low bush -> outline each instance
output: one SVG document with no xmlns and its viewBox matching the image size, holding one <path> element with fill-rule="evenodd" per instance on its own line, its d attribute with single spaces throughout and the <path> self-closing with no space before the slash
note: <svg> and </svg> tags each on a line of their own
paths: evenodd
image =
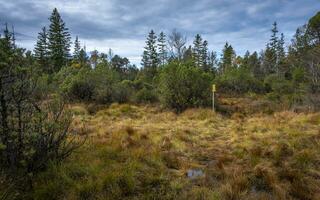
<svg viewBox="0 0 320 200">
<path fill-rule="evenodd" d="M 160 73 L 159 91 L 160 95 L 160 100 L 165 107 L 171 108 L 179 112 L 184 110 L 189 107 L 195 107 L 206 106 L 210 105 L 211 99 L 211 88 L 212 78 L 210 74 L 206 73 L 199 68 L 195 67 L 192 62 L 172 62 L 165 66 Z"/>
</svg>

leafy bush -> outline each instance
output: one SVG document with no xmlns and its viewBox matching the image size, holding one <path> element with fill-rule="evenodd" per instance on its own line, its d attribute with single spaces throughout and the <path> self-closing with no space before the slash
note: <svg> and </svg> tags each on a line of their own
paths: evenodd
<svg viewBox="0 0 320 200">
<path fill-rule="evenodd" d="M 194 107 L 205 106 L 210 105 L 211 98 L 211 87 L 212 79 L 209 74 L 204 72 L 200 69 L 196 67 L 190 62 L 181 63 L 179 62 L 172 62 L 165 66 L 162 70 L 160 76 L 159 90 L 160 92 L 160 99 L 163 105 L 167 107 L 175 109 L 178 113 L 189 107 Z"/>
<path fill-rule="evenodd" d="M 239 94 L 249 92 L 255 92 L 259 93 L 264 92 L 264 88 L 262 83 L 258 80 L 253 77 L 248 70 L 241 68 L 234 68 L 236 69 L 231 69 L 222 75 L 216 80 L 218 85 L 219 91 L 223 91 L 223 93 L 234 93 Z"/>
<path fill-rule="evenodd" d="M 69 93 L 68 91 L 68 93 L 71 98 L 75 99 L 88 101 L 92 99 L 94 90 L 94 86 L 87 81 L 83 80 L 77 80 L 72 83 Z"/>
<path fill-rule="evenodd" d="M 143 88 L 137 91 L 134 97 L 134 101 L 137 103 L 151 103 L 157 101 L 157 98 L 155 93 L 154 90 L 146 88 L 147 87 L 143 87 Z"/>
</svg>

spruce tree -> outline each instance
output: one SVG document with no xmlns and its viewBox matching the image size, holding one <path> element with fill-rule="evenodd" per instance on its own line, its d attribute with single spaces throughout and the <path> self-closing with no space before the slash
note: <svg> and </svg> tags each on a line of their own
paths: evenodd
<svg viewBox="0 0 320 200">
<path fill-rule="evenodd" d="M 47 27 L 43 27 L 41 32 L 38 33 L 38 39 L 34 50 L 35 56 L 35 57 L 42 68 L 47 73 L 51 71 L 50 68 L 48 60 L 48 34 L 46 28 Z"/>
<path fill-rule="evenodd" d="M 200 68 L 202 65 L 202 58 L 201 54 L 202 56 L 203 43 L 202 38 L 198 33 L 195 37 L 194 41 L 193 42 L 194 47 L 193 48 L 193 55 L 194 61 L 196 66 Z"/>
<path fill-rule="evenodd" d="M 277 35 L 279 31 L 278 30 L 277 26 L 277 22 L 274 22 L 273 25 L 272 30 L 271 28 L 272 33 L 271 37 L 270 42 L 269 44 L 271 49 L 276 50 L 278 47 L 278 35 Z"/>
<path fill-rule="evenodd" d="M 208 60 L 208 66 L 209 70 L 214 71 L 216 67 L 218 62 L 217 61 L 217 57 L 216 52 L 213 51 L 209 53 Z"/>
<path fill-rule="evenodd" d="M 167 52 L 166 37 L 165 33 L 161 32 L 159 35 L 158 42 L 158 47 L 159 57 L 159 61 L 162 66 L 164 66 L 167 60 Z"/>
<path fill-rule="evenodd" d="M 232 46 L 227 43 L 229 42 L 226 42 L 226 43 L 223 50 L 222 57 L 220 65 L 220 71 L 223 73 L 227 72 L 229 69 L 233 68 L 233 65 L 235 57 L 235 51 L 234 51 Z"/>
<path fill-rule="evenodd" d="M 201 58 L 201 67 L 204 71 L 208 72 L 209 71 L 208 62 L 208 43 L 205 39 L 204 42 L 203 42 L 200 56 Z"/>
<path fill-rule="evenodd" d="M 157 51 L 157 37 L 154 31 L 152 30 L 151 30 L 148 35 L 144 52 L 143 53 L 142 60 L 142 64 L 146 73 L 146 75 L 150 81 L 155 76 L 159 62 L 159 59 Z"/>
<path fill-rule="evenodd" d="M 87 66 L 88 64 L 88 57 L 86 51 L 86 47 L 82 48 L 79 52 L 79 60 L 78 60 L 80 64 L 81 67 Z"/>
<path fill-rule="evenodd" d="M 284 58 L 285 56 L 285 46 L 284 48 L 285 43 L 284 38 L 284 34 L 282 33 L 281 32 L 281 36 L 278 42 L 278 47 L 277 49 L 278 59 L 280 63 Z"/>
<path fill-rule="evenodd" d="M 68 60 L 70 56 L 70 52 L 69 54 L 70 49 L 71 41 L 70 43 L 71 38 L 67 28 L 66 28 L 65 24 L 56 8 L 55 7 L 49 19 L 51 23 L 49 27 L 48 40 L 48 46 L 50 58 L 51 63 L 52 61 L 53 68 L 51 72 L 56 72 L 60 70 L 62 66 L 66 65 Z"/>
<path fill-rule="evenodd" d="M 81 47 L 80 44 L 78 37 L 77 35 L 74 43 L 74 48 L 73 59 L 77 61 L 79 61 Z"/>
</svg>

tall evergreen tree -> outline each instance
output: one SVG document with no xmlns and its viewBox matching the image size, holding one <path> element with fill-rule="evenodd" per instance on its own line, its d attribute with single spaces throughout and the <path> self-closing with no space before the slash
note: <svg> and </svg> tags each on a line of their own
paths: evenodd
<svg viewBox="0 0 320 200">
<path fill-rule="evenodd" d="M 279 31 L 278 30 L 277 26 L 277 22 L 275 22 L 274 21 L 273 26 L 271 30 L 272 34 L 271 36 L 269 46 L 270 44 L 270 48 L 276 51 L 276 50 L 278 47 L 278 35 L 277 35 Z"/>
<path fill-rule="evenodd" d="M 78 61 L 79 59 L 81 47 L 80 42 L 78 38 L 78 37 L 77 35 L 74 43 L 74 48 L 73 59 Z"/>
<path fill-rule="evenodd" d="M 250 69 L 250 70 L 254 77 L 258 79 L 262 79 L 263 77 L 263 73 L 261 71 L 261 65 L 258 54 L 256 51 L 250 55 L 248 59 L 248 65 Z"/>
<path fill-rule="evenodd" d="M 280 62 L 284 59 L 285 55 L 285 46 L 284 48 L 285 43 L 284 39 L 284 35 L 282 32 L 279 40 L 278 43 L 277 51 L 278 57 L 279 62 Z"/>
<path fill-rule="evenodd" d="M 164 66 L 167 61 L 167 51 L 166 36 L 164 32 L 161 32 L 159 35 L 158 41 L 158 45 L 159 59 L 161 65 Z"/>
<path fill-rule="evenodd" d="M 208 60 L 208 66 L 211 71 L 215 71 L 218 63 L 217 59 L 217 55 L 216 52 L 212 51 L 209 53 Z"/>
<path fill-rule="evenodd" d="M 51 23 L 49 27 L 48 38 L 48 46 L 50 58 L 51 62 L 52 62 L 53 68 L 51 72 L 55 72 L 59 71 L 62 66 L 66 65 L 68 60 L 70 56 L 70 49 L 71 41 L 70 43 L 71 38 L 67 28 L 66 28 L 65 24 L 56 8 L 55 7 L 49 19 Z"/>
<path fill-rule="evenodd" d="M 142 58 L 142 64 L 146 73 L 147 77 L 151 80 L 155 76 L 157 69 L 157 67 L 159 63 L 159 59 L 157 51 L 157 37 L 154 31 L 152 30 L 151 30 L 148 35 L 146 42 L 145 50 L 144 50 Z"/>
<path fill-rule="evenodd" d="M 43 27 L 41 32 L 39 32 L 38 37 L 38 39 L 34 50 L 35 56 L 40 65 L 44 71 L 48 73 L 50 71 L 48 59 L 48 38 L 48 34 L 46 28 L 47 27 Z"/>
<path fill-rule="evenodd" d="M 81 67 L 87 66 L 88 64 L 88 57 L 86 51 L 86 47 L 85 47 L 81 49 L 79 53 L 79 62 Z"/>
<path fill-rule="evenodd" d="M 204 71 L 208 72 L 209 71 L 208 62 L 208 44 L 207 40 L 204 40 L 202 45 L 201 54 L 201 67 Z"/>
<path fill-rule="evenodd" d="M 307 33 L 310 37 L 310 40 L 313 45 L 319 45 L 320 43 L 320 10 L 318 13 L 311 18 L 308 22 L 307 29 Z"/>
<path fill-rule="evenodd" d="M 195 65 L 200 68 L 202 65 L 202 56 L 203 42 L 202 38 L 200 34 L 197 34 L 195 37 L 194 41 L 193 42 L 194 47 L 193 48 L 193 54 Z"/>
<path fill-rule="evenodd" d="M 232 46 L 227 43 L 229 42 L 226 42 L 226 43 L 223 50 L 222 57 L 220 65 L 220 71 L 223 73 L 227 72 L 229 69 L 233 68 L 233 66 L 235 58 L 235 52 Z"/>
</svg>

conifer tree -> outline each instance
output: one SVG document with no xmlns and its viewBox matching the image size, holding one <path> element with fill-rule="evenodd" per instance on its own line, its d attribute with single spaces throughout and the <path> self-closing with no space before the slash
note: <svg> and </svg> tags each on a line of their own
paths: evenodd
<svg viewBox="0 0 320 200">
<path fill-rule="evenodd" d="M 55 7 L 49 19 L 51 23 L 49 27 L 48 38 L 48 46 L 50 58 L 51 63 L 52 61 L 53 68 L 51 72 L 56 72 L 60 70 L 62 66 L 66 65 L 68 60 L 70 56 L 70 52 L 69 54 L 71 42 L 70 41 L 71 38 L 67 28 L 66 28 L 65 24 L 56 8 Z"/>
<path fill-rule="evenodd" d="M 40 65 L 44 71 L 48 73 L 50 70 L 50 68 L 48 60 L 48 39 L 48 34 L 46 28 L 47 27 L 43 27 L 41 31 L 41 32 L 38 33 L 38 39 L 34 50 L 35 56 Z"/>
<path fill-rule="evenodd" d="M 166 36 L 164 32 L 162 32 L 159 34 L 158 43 L 158 47 L 159 57 L 159 61 L 162 66 L 164 66 L 167 61 L 167 49 L 166 40 Z"/>
<path fill-rule="evenodd" d="M 142 64 L 147 75 L 148 79 L 153 79 L 153 78 L 156 73 L 158 64 L 159 64 L 159 59 L 157 51 L 157 37 L 154 31 L 152 30 L 151 30 L 148 35 L 142 58 Z"/>
<path fill-rule="evenodd" d="M 87 66 L 88 61 L 88 57 L 86 51 L 86 47 L 82 48 L 81 49 L 79 52 L 79 62 L 81 67 L 86 66 Z"/>
<path fill-rule="evenodd" d="M 208 62 L 208 43 L 205 39 L 202 45 L 201 54 L 201 67 L 204 71 L 208 72 L 209 71 Z"/>
<path fill-rule="evenodd" d="M 217 58 L 216 52 L 212 51 L 209 53 L 208 60 L 208 64 L 209 70 L 214 71 L 218 63 Z"/>
<path fill-rule="evenodd" d="M 203 44 L 202 37 L 198 33 L 195 37 L 194 41 L 193 42 L 194 47 L 193 48 L 193 55 L 194 61 L 196 66 L 200 68 L 202 65 L 202 58 L 201 53 L 202 55 Z"/>
<path fill-rule="evenodd" d="M 73 59 L 78 61 L 79 60 L 80 52 L 81 48 L 79 38 L 78 40 L 78 36 L 77 35 L 74 43 L 74 48 Z"/>
<path fill-rule="evenodd" d="M 233 68 L 233 64 L 235 57 L 235 51 L 234 51 L 232 46 L 227 43 L 229 42 L 226 42 L 226 43 L 223 50 L 222 57 L 220 65 L 220 71 L 223 73 L 227 72 L 229 69 Z"/>
<path fill-rule="evenodd" d="M 278 47 L 277 49 L 278 59 L 280 63 L 284 58 L 285 56 L 285 46 L 284 48 L 285 43 L 284 38 L 284 34 L 282 33 L 281 32 L 281 36 L 278 42 Z"/>
</svg>

